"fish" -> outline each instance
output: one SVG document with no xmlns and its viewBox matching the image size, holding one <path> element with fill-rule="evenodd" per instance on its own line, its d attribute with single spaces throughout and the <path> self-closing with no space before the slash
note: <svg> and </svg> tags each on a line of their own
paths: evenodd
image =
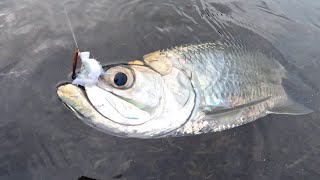
<svg viewBox="0 0 320 180">
<path fill-rule="evenodd" d="M 247 49 L 236 45 L 209 42 L 200 44 L 178 46 L 165 50 L 160 50 L 152 52 L 143 56 L 143 60 L 135 60 L 125 63 L 113 64 L 102 66 L 96 59 L 90 59 L 90 52 L 80 52 L 82 64 L 81 68 L 72 82 L 65 82 L 57 85 L 57 94 L 60 100 L 84 122 L 93 128 L 111 135 L 122 137 L 146 139 L 187 136 L 222 131 L 240 126 L 271 114 L 302 115 L 312 113 L 311 109 L 293 100 L 286 91 L 282 83 L 284 79 L 291 79 L 288 72 L 276 58 L 267 56 L 261 52 Z"/>
</svg>

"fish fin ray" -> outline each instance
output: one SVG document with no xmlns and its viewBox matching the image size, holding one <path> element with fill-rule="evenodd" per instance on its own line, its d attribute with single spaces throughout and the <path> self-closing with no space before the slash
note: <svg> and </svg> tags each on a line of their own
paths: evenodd
<svg viewBox="0 0 320 180">
<path fill-rule="evenodd" d="M 267 101 L 267 100 L 272 97 L 271 96 L 267 96 L 269 97 L 266 97 L 253 101 L 233 107 L 224 108 L 220 107 L 216 109 L 212 110 L 214 111 L 206 112 L 207 116 L 208 115 L 223 114 L 238 110 L 251 106 Z"/>
<path fill-rule="evenodd" d="M 314 111 L 309 108 L 303 105 L 296 102 L 290 98 L 288 98 L 288 100 L 284 103 L 279 106 L 277 106 L 268 111 L 268 113 L 273 114 L 281 114 L 298 115 L 302 115 L 311 113 Z"/>
<path fill-rule="evenodd" d="M 255 117 L 244 119 L 242 118 L 243 114 L 252 111 L 248 108 L 250 107 L 264 102 L 271 98 L 270 96 L 263 98 L 240 105 L 235 107 L 217 111 L 206 113 L 206 120 L 215 122 L 214 123 L 214 131 L 221 131 L 233 128 L 250 122 L 256 119 Z"/>
</svg>

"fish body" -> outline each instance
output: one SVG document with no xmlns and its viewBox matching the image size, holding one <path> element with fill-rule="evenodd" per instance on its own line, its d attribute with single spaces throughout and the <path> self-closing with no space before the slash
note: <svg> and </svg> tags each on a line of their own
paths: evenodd
<svg viewBox="0 0 320 180">
<path fill-rule="evenodd" d="M 63 102 L 74 111 L 88 124 L 104 132 L 122 137 L 153 138 L 191 135 L 226 130 L 255 120 L 272 113 L 297 115 L 311 113 L 311 110 L 293 101 L 287 94 L 282 85 L 282 80 L 287 78 L 288 74 L 285 69 L 276 59 L 268 57 L 259 52 L 249 51 L 241 46 L 209 43 L 177 47 L 167 50 L 157 51 L 144 56 L 142 61 L 133 61 L 126 64 L 105 66 L 100 76 L 94 83 L 86 84 L 64 84 L 59 86 L 57 90 L 58 95 Z M 85 68 L 79 74 L 79 78 L 73 82 L 77 82 L 89 72 Z"/>
</svg>

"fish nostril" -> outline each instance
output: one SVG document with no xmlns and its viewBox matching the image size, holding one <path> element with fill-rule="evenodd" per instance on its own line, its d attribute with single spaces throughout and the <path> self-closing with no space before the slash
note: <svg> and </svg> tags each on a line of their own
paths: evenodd
<svg viewBox="0 0 320 180">
<path fill-rule="evenodd" d="M 83 90 L 85 90 L 85 87 L 81 85 L 77 85 L 77 87 Z"/>
</svg>

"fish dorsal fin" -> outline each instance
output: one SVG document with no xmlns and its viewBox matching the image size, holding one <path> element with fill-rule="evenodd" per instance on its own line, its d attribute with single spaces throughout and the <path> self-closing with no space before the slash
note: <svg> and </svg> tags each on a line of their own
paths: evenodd
<svg viewBox="0 0 320 180">
<path fill-rule="evenodd" d="M 297 115 L 301 115 L 308 114 L 313 112 L 314 111 L 308 108 L 303 105 L 296 102 L 290 98 L 288 98 L 288 100 L 284 103 L 280 105 L 275 107 L 268 111 L 268 113 L 275 114 L 282 114 Z"/>
<path fill-rule="evenodd" d="M 245 108 L 251 106 L 267 101 L 271 96 L 270 96 L 263 98 L 253 101 L 243 104 L 237 106 L 224 108 L 220 107 L 209 112 L 206 112 L 207 115 L 212 115 L 228 113 L 232 111 L 234 111 Z"/>
</svg>

